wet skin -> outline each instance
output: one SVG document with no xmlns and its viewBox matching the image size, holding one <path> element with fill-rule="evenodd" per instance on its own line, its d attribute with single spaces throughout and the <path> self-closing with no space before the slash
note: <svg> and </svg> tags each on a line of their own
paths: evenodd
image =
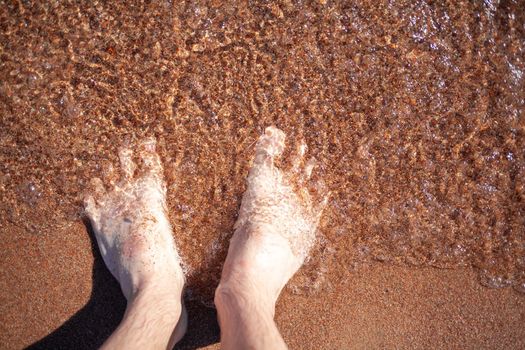
<svg viewBox="0 0 525 350">
<path fill-rule="evenodd" d="M 285 146 L 285 134 L 275 127 L 269 127 L 258 141 L 253 165 L 250 171 L 238 218 L 215 298 L 221 329 L 222 348 L 286 348 L 273 319 L 276 301 L 283 287 L 303 263 L 315 239 L 315 234 L 323 209 L 327 204 L 328 193 L 319 185 L 310 193 L 308 183 L 315 161 L 304 162 L 305 144 L 298 145 L 292 170 L 285 173 L 274 166 L 274 159 L 282 154 Z M 184 283 L 184 276 L 166 212 L 166 189 L 161 161 L 155 150 L 155 139 L 146 139 L 139 146 L 139 167 L 133 160 L 132 149 L 122 148 L 119 152 L 121 177 L 118 181 L 110 179 L 107 188 L 99 178 L 92 179 L 92 191 L 85 199 L 86 212 L 91 221 L 102 256 L 108 268 L 121 285 L 122 292 L 128 301 L 128 306 L 122 323 L 104 345 L 105 348 L 171 348 L 183 335 L 188 325 L 181 297 Z M 299 191 L 293 189 L 291 178 L 299 179 Z"/>
</svg>

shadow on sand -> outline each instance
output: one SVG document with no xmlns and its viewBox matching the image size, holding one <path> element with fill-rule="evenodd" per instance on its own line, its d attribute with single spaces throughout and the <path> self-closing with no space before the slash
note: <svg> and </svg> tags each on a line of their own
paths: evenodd
<svg viewBox="0 0 525 350">
<path fill-rule="evenodd" d="M 125 311 L 126 303 L 117 282 L 106 268 L 97 246 L 95 237 L 89 223 L 84 221 L 91 241 L 91 247 L 94 255 L 93 274 L 93 289 L 88 303 L 61 326 L 45 337 L 31 345 L 26 349 L 76 349 L 80 350 L 89 349 L 98 349 L 117 327 Z M 219 331 L 215 309 L 207 308 L 197 301 L 186 301 L 189 319 L 188 331 L 185 336 L 175 349 L 196 349 L 219 341 Z"/>
</svg>

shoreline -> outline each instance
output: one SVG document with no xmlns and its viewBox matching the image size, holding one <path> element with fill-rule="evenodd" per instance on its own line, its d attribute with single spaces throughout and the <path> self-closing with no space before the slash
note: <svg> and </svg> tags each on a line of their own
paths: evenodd
<svg viewBox="0 0 525 350">
<path fill-rule="evenodd" d="M 496 348 L 519 349 L 525 347 L 525 297 L 511 288 L 490 290 L 479 283 L 473 270 L 469 268 L 453 269 L 441 269 L 429 267 L 404 267 L 375 263 L 349 274 L 343 283 L 324 292 L 313 295 L 295 295 L 286 287 L 277 305 L 276 320 L 290 349 L 379 348 L 424 348 L 428 346 L 446 348 Z M 15 234 L 17 228 L 9 227 L 3 232 L 6 237 L 2 244 L 2 289 L 0 346 L 4 349 L 20 348 L 36 344 L 33 348 L 46 347 L 63 348 L 73 345 L 79 349 L 90 348 L 113 330 L 124 311 L 125 303 L 116 282 L 105 268 L 96 250 L 94 256 L 85 227 L 79 221 L 68 228 L 51 236 L 41 237 L 39 243 L 28 249 L 16 249 L 21 243 Z M 190 302 L 190 330 L 177 349 L 200 347 L 218 349 L 218 328 L 214 320 L 214 310 Z"/>
</svg>

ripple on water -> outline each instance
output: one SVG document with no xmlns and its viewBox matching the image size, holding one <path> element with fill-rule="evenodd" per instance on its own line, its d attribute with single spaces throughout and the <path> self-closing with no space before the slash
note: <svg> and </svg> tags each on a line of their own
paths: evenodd
<svg viewBox="0 0 525 350">
<path fill-rule="evenodd" d="M 409 266 L 476 267 L 481 283 L 490 287 L 512 286 L 519 291 L 525 290 L 525 230 L 524 225 L 525 167 L 523 121 L 524 81 L 524 14 L 518 2 L 476 1 L 438 2 L 419 1 L 403 2 L 362 1 L 357 4 L 337 0 L 316 2 L 266 2 L 247 7 L 240 3 L 175 6 L 175 2 L 142 4 L 140 11 L 125 2 L 54 4 L 44 2 L 21 11 L 26 3 L 8 2 L 0 11 L 3 46 L 0 70 L 0 213 L 21 227 L 61 226 L 65 220 L 77 220 L 81 193 L 93 176 L 112 176 L 102 173 L 105 161 L 117 165 L 117 149 L 122 142 L 154 134 L 158 140 L 168 182 L 169 213 L 194 297 L 210 301 L 227 250 L 228 238 L 237 214 L 256 140 L 267 125 L 275 124 L 285 132 L 290 142 L 304 138 L 320 165 L 316 176 L 323 179 L 333 196 L 321 225 L 322 238 L 292 286 L 297 294 L 322 290 L 370 261 Z M 287 154 L 281 165 L 286 167 L 291 161 Z"/>
</svg>

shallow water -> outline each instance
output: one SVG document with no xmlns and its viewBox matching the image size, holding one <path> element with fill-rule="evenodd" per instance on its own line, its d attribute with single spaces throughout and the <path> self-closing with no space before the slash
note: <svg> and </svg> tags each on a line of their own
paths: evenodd
<svg viewBox="0 0 525 350">
<path fill-rule="evenodd" d="M 290 287 L 296 292 L 314 292 L 338 282 L 359 265 L 374 260 L 395 264 L 428 265 L 445 268 L 472 266 L 478 270 L 481 283 L 493 288 L 511 286 L 525 293 L 525 61 L 525 1 L 457 1 L 453 2 L 397 1 L 344 2 L 323 0 L 315 1 L 281 1 L 228 5 L 218 1 L 198 2 L 147 1 L 122 4 L 98 2 L 80 4 L 0 2 L 0 229 L 6 221 L 25 227 L 28 235 L 54 235 L 55 229 L 80 218 L 82 194 L 92 176 L 104 176 L 103 168 L 116 163 L 117 146 L 151 134 L 157 137 L 168 180 L 170 219 L 189 273 L 190 295 L 209 301 L 218 278 L 244 188 L 254 143 L 267 125 L 275 124 L 286 132 L 289 146 L 304 138 L 320 165 L 315 176 L 324 180 L 333 193 L 310 261 Z M 281 164 L 290 167 L 289 151 Z"/>
</svg>

